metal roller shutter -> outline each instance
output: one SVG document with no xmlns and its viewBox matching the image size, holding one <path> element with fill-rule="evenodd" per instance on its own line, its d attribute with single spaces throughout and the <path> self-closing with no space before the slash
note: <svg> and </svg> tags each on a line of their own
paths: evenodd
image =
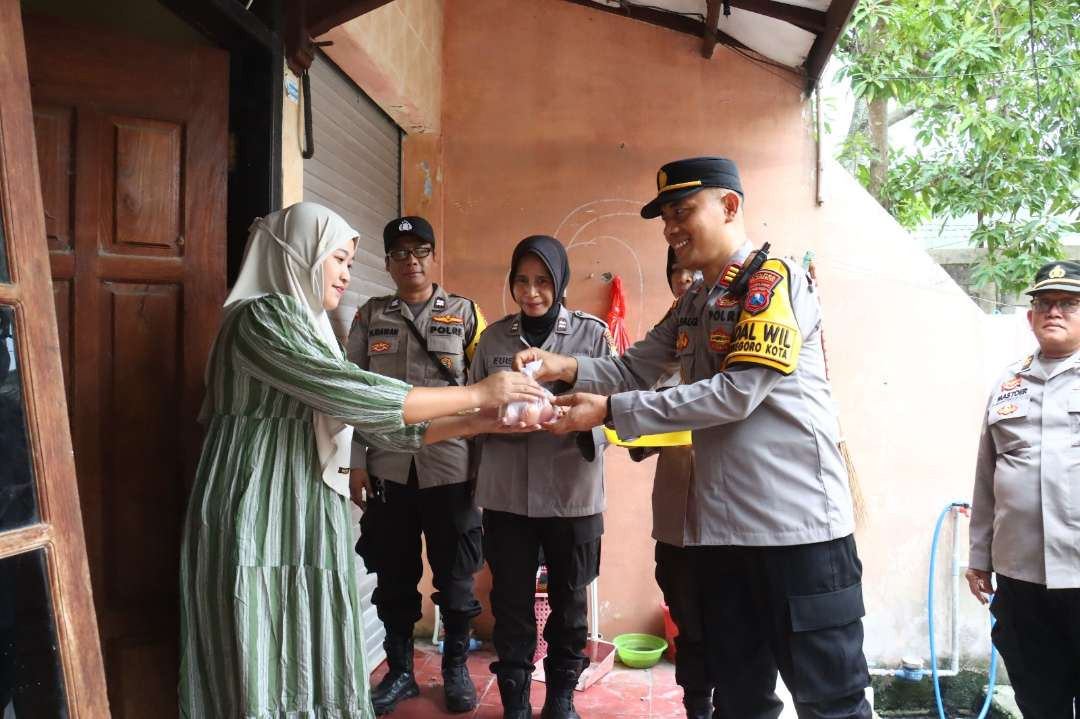
<svg viewBox="0 0 1080 719">
<path fill-rule="evenodd" d="M 335 329 L 341 337 L 346 334 L 357 307 L 370 297 L 394 292 L 393 284 L 384 268 L 382 229 L 386 222 L 400 214 L 400 187 L 401 129 L 325 56 L 318 55 L 310 69 L 315 155 L 304 163 L 304 199 L 325 205 L 342 215 L 361 235 L 352 271 L 353 280 L 334 318 Z"/>
<path fill-rule="evenodd" d="M 304 161 L 304 199 L 322 204 L 337 212 L 361 234 L 352 270 L 353 279 L 339 308 L 332 316 L 335 332 L 345 338 L 356 309 L 372 296 L 391 294 L 396 290 L 385 268 L 381 228 L 400 213 L 400 184 L 401 130 L 348 78 L 324 56 L 318 55 L 310 69 L 313 131 L 315 150 L 313 158 Z M 375 588 L 375 575 L 369 574 L 357 555 L 358 574 L 365 631 L 365 650 L 370 670 L 385 657 L 382 644 L 385 631 L 371 602 L 371 595 Z M 359 510 L 353 506 L 355 518 L 359 518 Z"/>
</svg>

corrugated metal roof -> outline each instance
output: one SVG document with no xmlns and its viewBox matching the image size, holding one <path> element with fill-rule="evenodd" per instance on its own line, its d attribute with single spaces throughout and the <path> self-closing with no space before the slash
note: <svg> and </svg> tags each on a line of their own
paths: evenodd
<svg viewBox="0 0 1080 719">
<path fill-rule="evenodd" d="M 703 53 L 709 58 L 714 43 L 749 51 L 802 75 L 809 90 L 816 83 L 858 0 L 695 0 L 569 0 L 578 4 L 617 13 L 703 38 Z M 710 22 L 710 18 L 716 18 L 715 27 Z"/>
</svg>

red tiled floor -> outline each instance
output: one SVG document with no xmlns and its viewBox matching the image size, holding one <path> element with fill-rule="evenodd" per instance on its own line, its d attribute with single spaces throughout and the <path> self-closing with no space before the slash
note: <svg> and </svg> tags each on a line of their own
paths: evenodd
<svg viewBox="0 0 1080 719">
<path fill-rule="evenodd" d="M 674 666 L 663 660 L 656 667 L 647 670 L 629 669 L 616 662 L 613 670 L 585 691 L 575 693 L 575 707 L 584 719 L 682 719 L 685 715 L 682 706 L 682 691 L 674 682 Z M 441 657 L 436 648 L 426 642 L 417 642 L 414 660 L 415 673 L 422 694 L 418 697 L 401 703 L 389 717 L 393 719 L 436 719 L 454 717 L 465 719 L 502 719 L 502 708 L 497 685 L 488 668 L 495 655 L 487 646 L 471 654 L 468 661 L 470 673 L 478 692 L 479 705 L 472 714 L 448 714 L 445 709 L 441 677 Z M 547 686 L 534 680 L 530 694 L 534 717 L 538 717 Z M 378 683 L 387 670 L 383 663 L 372 674 L 372 684 Z"/>
</svg>

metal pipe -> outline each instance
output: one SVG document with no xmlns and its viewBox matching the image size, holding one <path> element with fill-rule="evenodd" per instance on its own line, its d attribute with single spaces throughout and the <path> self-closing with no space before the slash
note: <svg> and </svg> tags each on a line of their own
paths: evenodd
<svg viewBox="0 0 1080 719">
<path fill-rule="evenodd" d="M 952 650 L 950 671 L 954 674 L 959 672 L 959 659 L 960 649 L 959 626 L 960 570 L 961 559 L 960 550 L 960 507 L 954 505 L 952 509 L 953 521 L 953 551 L 952 574 L 951 623 L 951 638 Z"/>
</svg>

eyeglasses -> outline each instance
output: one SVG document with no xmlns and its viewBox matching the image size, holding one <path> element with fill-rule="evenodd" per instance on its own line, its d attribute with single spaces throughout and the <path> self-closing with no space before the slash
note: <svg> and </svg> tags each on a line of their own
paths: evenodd
<svg viewBox="0 0 1080 719">
<path fill-rule="evenodd" d="M 1031 302 L 1031 307 L 1034 312 L 1040 314 L 1049 313 L 1055 306 L 1060 310 L 1063 315 L 1071 315 L 1080 310 L 1080 298 L 1067 298 L 1055 300 L 1048 300 L 1040 298 L 1034 298 Z"/>
<path fill-rule="evenodd" d="M 407 260 L 410 255 L 418 259 L 422 259 L 431 255 L 434 248 L 430 245 L 421 245 L 410 249 L 408 248 L 397 249 L 389 251 L 386 256 L 393 260 L 400 262 Z"/>
</svg>

